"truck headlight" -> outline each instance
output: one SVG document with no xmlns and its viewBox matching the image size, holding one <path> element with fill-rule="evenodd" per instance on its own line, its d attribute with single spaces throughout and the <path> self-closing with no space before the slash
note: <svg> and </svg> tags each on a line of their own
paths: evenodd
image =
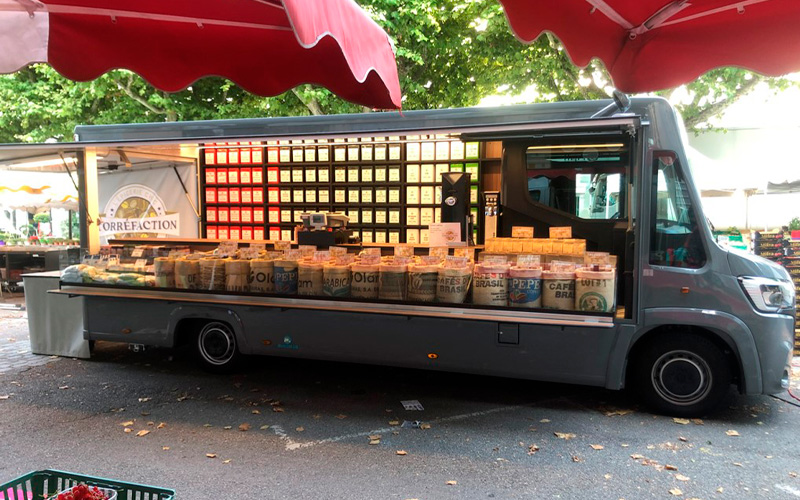
<svg viewBox="0 0 800 500">
<path fill-rule="evenodd" d="M 759 277 L 739 277 L 739 282 L 756 309 L 762 312 L 778 312 L 783 309 L 789 309 L 794 307 L 795 303 L 795 292 L 794 285 L 790 282 L 780 281 L 772 279 Z"/>
</svg>

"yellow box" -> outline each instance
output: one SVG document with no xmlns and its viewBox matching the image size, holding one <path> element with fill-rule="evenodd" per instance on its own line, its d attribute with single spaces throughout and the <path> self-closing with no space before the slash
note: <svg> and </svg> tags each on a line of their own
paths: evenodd
<svg viewBox="0 0 800 500">
<path fill-rule="evenodd" d="M 545 254 L 552 254 L 553 252 L 553 241 L 549 239 L 544 239 L 542 243 L 542 253 Z"/>
</svg>

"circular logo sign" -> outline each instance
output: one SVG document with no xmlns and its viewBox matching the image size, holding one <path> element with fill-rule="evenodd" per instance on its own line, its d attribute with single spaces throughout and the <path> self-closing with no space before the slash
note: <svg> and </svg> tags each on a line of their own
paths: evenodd
<svg viewBox="0 0 800 500">
<path fill-rule="evenodd" d="M 607 311 L 607 302 L 605 298 L 602 294 L 595 292 L 587 292 L 580 297 L 579 308 L 582 311 L 590 311 L 603 312 Z"/>
<path fill-rule="evenodd" d="M 146 186 L 138 184 L 131 184 L 118 189 L 111 197 L 105 206 L 101 219 L 141 221 L 150 218 L 159 218 L 168 215 L 163 201 L 155 191 Z M 152 232 L 144 229 L 158 226 L 150 224 L 143 224 L 127 226 L 115 225 L 109 225 L 109 228 L 104 228 L 101 220 L 101 232 L 109 233 L 117 237 L 124 235 L 131 235 L 141 238 L 150 238 L 158 236 L 159 232 Z"/>
</svg>

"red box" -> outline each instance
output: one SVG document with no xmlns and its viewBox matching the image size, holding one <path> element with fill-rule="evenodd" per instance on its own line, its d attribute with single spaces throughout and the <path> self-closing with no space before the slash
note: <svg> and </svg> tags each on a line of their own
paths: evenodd
<svg viewBox="0 0 800 500">
<path fill-rule="evenodd" d="M 242 223 L 246 223 L 248 224 L 253 222 L 253 209 L 251 208 L 241 208 L 241 221 Z"/>
<path fill-rule="evenodd" d="M 252 163 L 255 164 L 262 164 L 263 162 L 263 148 L 254 148 L 250 151 L 252 151 Z"/>
<path fill-rule="evenodd" d="M 209 239 L 217 239 L 218 237 L 218 227 L 214 225 L 212 226 L 207 226 L 206 229 L 206 238 Z"/>
<path fill-rule="evenodd" d="M 228 164 L 228 153 L 227 149 L 217 149 L 216 152 L 216 164 L 220 165 L 224 165 Z"/>
<path fill-rule="evenodd" d="M 214 149 L 205 149 L 204 152 L 205 164 L 208 165 L 215 165 L 216 163 L 216 153 Z"/>
<path fill-rule="evenodd" d="M 279 203 L 280 193 L 280 189 L 276 187 L 270 187 L 272 188 L 268 188 L 268 195 L 267 199 L 269 204 L 277 204 Z"/>
<path fill-rule="evenodd" d="M 241 229 L 241 238 L 242 240 L 251 241 L 253 238 L 253 228 L 249 226 L 243 226 Z"/>
<path fill-rule="evenodd" d="M 233 148 L 228 151 L 228 160 L 229 164 L 236 165 L 240 164 L 240 150 L 237 148 Z"/>
<path fill-rule="evenodd" d="M 229 191 L 229 203 L 234 204 L 239 204 L 241 199 L 240 192 L 241 194 L 240 188 L 230 188 Z"/>
<path fill-rule="evenodd" d="M 256 240 L 263 241 L 264 239 L 264 229 L 260 227 L 254 227 L 253 232 L 253 239 Z"/>
<path fill-rule="evenodd" d="M 229 169 L 228 170 L 228 183 L 231 184 L 240 184 L 239 168 L 231 168 Z"/>
<path fill-rule="evenodd" d="M 251 171 L 252 173 L 251 168 L 247 167 L 246 168 L 242 168 L 240 169 L 239 178 L 239 182 L 242 184 L 252 184 Z"/>
<path fill-rule="evenodd" d="M 218 226 L 218 239 L 223 240 L 228 240 L 229 238 L 229 227 L 227 226 Z"/>
<path fill-rule="evenodd" d="M 227 169 L 223 168 L 220 168 L 216 169 L 217 174 L 216 177 L 216 183 L 219 184 L 223 184 L 223 185 L 228 183 Z"/>
<path fill-rule="evenodd" d="M 264 193 L 263 188 L 253 188 L 252 193 L 253 203 L 258 204 L 260 204 L 264 202 Z"/>
<path fill-rule="evenodd" d="M 240 223 L 241 221 L 241 209 L 238 207 L 232 207 L 231 206 L 229 215 L 230 221 L 230 222 L 235 223 Z"/>
<path fill-rule="evenodd" d="M 218 189 L 217 190 L 217 203 L 227 203 L 229 202 L 229 198 L 228 196 L 229 192 L 227 188 L 220 188 Z"/>
<path fill-rule="evenodd" d="M 268 210 L 268 222 L 271 223 L 280 223 L 280 208 L 276 207 L 270 207 Z"/>
<path fill-rule="evenodd" d="M 212 168 L 206 168 L 205 173 L 205 180 L 206 184 L 216 184 L 216 169 Z"/>
<path fill-rule="evenodd" d="M 229 222 L 230 221 L 229 214 L 229 208 L 223 207 L 222 207 L 218 209 L 217 214 L 217 218 L 218 222 L 225 223 Z"/>
<path fill-rule="evenodd" d="M 205 188 L 206 203 L 217 203 L 217 189 L 215 188 Z"/>
<path fill-rule="evenodd" d="M 264 221 L 264 208 L 262 207 L 255 207 L 253 210 L 253 222 L 256 223 L 263 223 Z"/>
<path fill-rule="evenodd" d="M 241 148 L 240 151 L 240 163 L 243 164 L 251 164 L 252 162 L 252 152 L 250 148 Z M 244 144 L 246 143 L 241 143 Z"/>
<path fill-rule="evenodd" d="M 206 210 L 206 222 L 210 223 L 214 223 L 217 222 L 217 209 L 215 208 L 207 207 Z"/>
<path fill-rule="evenodd" d="M 253 203 L 253 199 L 252 188 L 242 188 L 241 191 L 241 203 L 244 204 L 249 204 Z"/>
<path fill-rule="evenodd" d="M 267 164 L 275 164 L 279 163 L 279 147 L 267 147 Z"/>
<path fill-rule="evenodd" d="M 278 227 L 270 227 L 269 230 L 269 240 L 275 241 L 279 241 L 280 239 L 280 228 Z"/>
<path fill-rule="evenodd" d="M 252 184 L 262 184 L 263 182 L 263 167 L 253 167 L 251 171 L 251 178 Z"/>
<path fill-rule="evenodd" d="M 232 240 L 240 240 L 241 238 L 241 228 L 238 226 L 230 226 L 229 231 L 229 238 Z"/>
<path fill-rule="evenodd" d="M 279 167 L 267 167 L 267 184 L 275 184 L 279 183 Z"/>
</svg>

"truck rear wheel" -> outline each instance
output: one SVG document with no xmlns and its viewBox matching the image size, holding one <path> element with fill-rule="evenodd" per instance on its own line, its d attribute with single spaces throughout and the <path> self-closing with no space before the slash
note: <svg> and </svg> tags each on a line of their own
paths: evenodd
<svg viewBox="0 0 800 500">
<path fill-rule="evenodd" d="M 706 338 L 691 334 L 674 332 L 668 337 L 659 337 L 650 342 L 641 350 L 633 361 L 632 385 L 642 400 L 656 412 L 674 416 L 687 417 L 702 416 L 714 410 L 728 393 L 732 380 L 731 369 L 725 354 L 719 347 Z"/>
<path fill-rule="evenodd" d="M 228 372 L 235 368 L 241 356 L 239 352 L 234 331 L 227 323 L 212 321 L 202 325 L 195 342 L 195 350 L 198 360 L 203 368 L 212 372 Z"/>
</svg>

